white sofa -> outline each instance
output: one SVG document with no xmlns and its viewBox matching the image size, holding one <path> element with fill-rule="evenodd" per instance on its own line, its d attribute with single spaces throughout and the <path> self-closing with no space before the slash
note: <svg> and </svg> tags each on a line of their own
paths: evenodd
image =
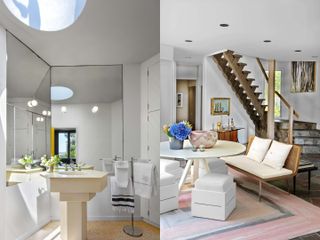
<svg viewBox="0 0 320 240">
<path fill-rule="evenodd" d="M 265 157 L 269 154 L 268 153 L 272 146 L 266 149 L 268 151 L 267 154 L 262 154 L 261 159 L 264 159 L 260 162 L 256 160 L 252 159 L 251 154 L 249 158 L 250 150 L 253 144 L 255 136 L 250 136 L 248 142 L 247 150 L 246 155 L 242 155 L 227 157 L 220 158 L 225 161 L 228 166 L 246 175 L 251 177 L 259 182 L 259 191 L 258 195 L 259 197 L 259 201 L 261 200 L 262 188 L 262 183 L 267 181 L 284 179 L 287 180 L 294 177 L 297 173 L 298 168 L 300 160 L 301 148 L 300 146 L 294 145 L 286 156 L 284 164 L 278 168 L 277 167 L 273 167 L 265 163 Z M 271 152 L 271 157 L 272 154 L 276 155 L 281 154 L 281 150 L 278 151 L 274 150 L 273 153 Z M 260 152 L 254 152 L 253 157 L 259 156 Z M 280 144 L 287 145 L 282 143 Z M 271 159 L 272 162 L 272 156 Z M 270 164 L 270 158 L 269 161 Z"/>
<path fill-rule="evenodd" d="M 179 191 L 178 184 L 182 174 L 183 170 L 180 166 L 180 165 L 179 161 L 164 159 L 160 159 L 160 214 L 170 211 L 177 209 L 178 209 L 178 201 Z"/>
</svg>

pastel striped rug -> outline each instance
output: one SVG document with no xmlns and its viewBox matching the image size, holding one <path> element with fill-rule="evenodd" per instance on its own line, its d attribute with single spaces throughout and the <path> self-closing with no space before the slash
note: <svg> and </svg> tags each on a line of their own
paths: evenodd
<svg viewBox="0 0 320 240">
<path fill-rule="evenodd" d="M 229 171 L 234 175 L 239 186 L 237 188 L 237 207 L 226 221 L 218 221 L 200 218 L 192 217 L 190 212 L 191 196 L 190 192 L 180 194 L 180 209 L 176 211 L 171 212 L 161 215 L 161 239 L 169 240 L 208 239 L 228 240 L 235 239 L 280 240 L 284 240 L 320 230 L 320 208 L 317 207 L 291 194 L 290 195 L 272 186 L 264 185 L 263 192 L 264 197 L 261 203 L 259 202 L 256 195 L 257 183 L 239 173 L 234 171 Z"/>
</svg>

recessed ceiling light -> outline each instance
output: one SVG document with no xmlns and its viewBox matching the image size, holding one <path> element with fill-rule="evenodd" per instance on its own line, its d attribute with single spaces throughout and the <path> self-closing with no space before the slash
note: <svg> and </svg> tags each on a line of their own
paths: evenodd
<svg viewBox="0 0 320 240">
<path fill-rule="evenodd" d="M 97 113 L 99 109 L 99 107 L 97 106 L 93 106 L 91 110 L 93 114 L 94 113 Z"/>
<path fill-rule="evenodd" d="M 29 106 L 27 107 L 36 107 L 38 105 L 38 101 L 35 99 L 28 101 L 27 105 Z"/>
<path fill-rule="evenodd" d="M 294 50 L 294 52 L 299 53 L 303 51 L 298 49 L 296 50 Z"/>
<path fill-rule="evenodd" d="M 194 41 L 192 40 L 189 39 L 185 40 L 185 42 L 190 43 Z"/>
<path fill-rule="evenodd" d="M 223 23 L 219 25 L 221 26 L 219 27 L 229 27 L 229 24 Z"/>
<path fill-rule="evenodd" d="M 64 113 L 68 112 L 67 111 L 67 107 L 66 106 L 62 106 L 61 108 L 61 112 Z"/>
<path fill-rule="evenodd" d="M 68 99 L 72 97 L 73 96 L 73 92 L 70 88 L 62 86 L 52 86 L 51 89 L 51 100 L 55 101 L 59 101 Z"/>
<path fill-rule="evenodd" d="M 48 111 L 44 110 L 43 109 L 42 113 L 45 117 L 46 116 L 48 115 Z"/>
<path fill-rule="evenodd" d="M 273 41 L 270 40 L 265 40 L 262 42 L 269 43 Z"/>
</svg>

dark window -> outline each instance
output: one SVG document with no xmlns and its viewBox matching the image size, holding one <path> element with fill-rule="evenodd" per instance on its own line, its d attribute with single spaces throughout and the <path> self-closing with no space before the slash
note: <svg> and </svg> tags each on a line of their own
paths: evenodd
<svg viewBox="0 0 320 240">
<path fill-rule="evenodd" d="M 60 156 L 62 162 L 69 164 L 72 163 L 76 163 L 76 130 L 74 129 L 55 129 L 55 154 Z"/>
</svg>

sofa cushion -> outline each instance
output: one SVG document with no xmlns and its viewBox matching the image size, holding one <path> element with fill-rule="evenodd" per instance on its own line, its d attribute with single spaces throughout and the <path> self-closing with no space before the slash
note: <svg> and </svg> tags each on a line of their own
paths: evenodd
<svg viewBox="0 0 320 240">
<path fill-rule="evenodd" d="M 160 159 L 160 171 L 170 172 L 175 171 L 175 170 L 180 168 L 180 163 L 179 161 L 164 159 Z"/>
<path fill-rule="evenodd" d="M 279 169 L 279 170 L 258 162 L 249 158 L 245 155 L 237 155 L 239 156 L 223 157 L 221 159 L 225 160 L 227 164 L 231 165 L 243 170 L 256 176 L 262 179 L 267 180 L 276 177 L 278 177 L 292 174 L 292 171 L 288 169 L 284 168 Z"/>
<path fill-rule="evenodd" d="M 278 142 L 279 141 L 273 141 L 270 148 L 267 153 L 262 163 L 278 170 L 279 170 L 283 167 L 292 147 L 292 145 Z"/>
<path fill-rule="evenodd" d="M 248 152 L 247 157 L 260 163 L 261 162 L 262 162 L 268 150 L 272 140 L 270 139 L 266 139 L 260 138 L 255 136 L 253 141 Z"/>
<path fill-rule="evenodd" d="M 207 159 L 208 167 L 211 173 L 216 173 L 227 174 L 228 172 L 227 165 L 226 167 L 225 161 L 222 160 L 217 158 L 209 158 L 211 159 Z"/>
<path fill-rule="evenodd" d="M 229 175 L 225 174 L 212 173 L 208 173 L 200 178 L 195 182 L 195 189 L 212 191 L 219 192 L 226 192 L 231 186 L 232 188 L 233 181 L 233 177 Z"/>
<path fill-rule="evenodd" d="M 161 172 L 160 175 L 160 186 L 165 186 L 173 184 L 177 183 L 176 182 L 176 177 L 173 175 L 165 172 Z"/>
</svg>

